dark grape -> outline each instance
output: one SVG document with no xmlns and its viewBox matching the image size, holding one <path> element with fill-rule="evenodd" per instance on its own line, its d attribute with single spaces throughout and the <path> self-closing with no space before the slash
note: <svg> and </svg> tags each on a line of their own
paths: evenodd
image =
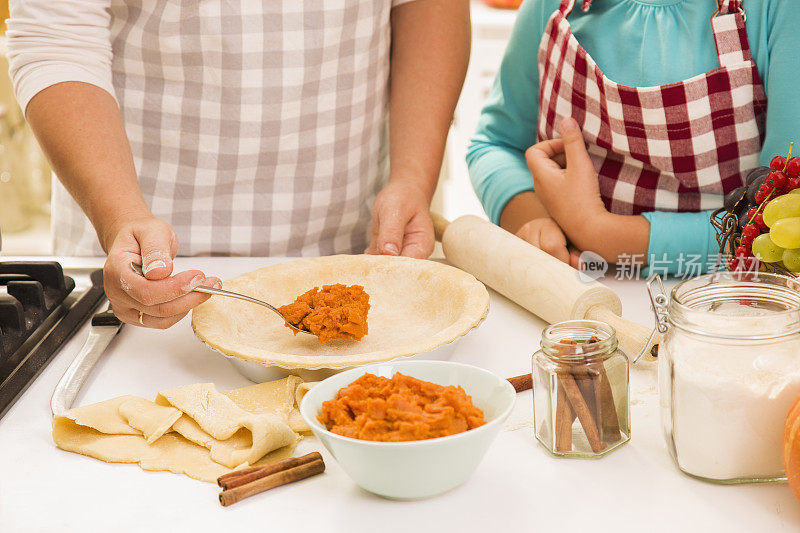
<svg viewBox="0 0 800 533">
<path fill-rule="evenodd" d="M 747 175 L 746 181 L 746 185 L 750 185 L 755 179 L 765 176 L 772 170 L 768 167 L 761 166 L 754 169 Z"/>
<path fill-rule="evenodd" d="M 746 195 L 747 197 L 747 201 L 751 204 L 756 204 L 755 196 L 759 189 L 766 179 L 766 174 L 757 178 L 752 181 L 748 186 Z"/>
<path fill-rule="evenodd" d="M 741 186 L 727 194 L 724 199 L 724 207 L 726 211 L 731 213 L 739 211 L 738 207 L 747 190 L 745 186 Z"/>
<path fill-rule="evenodd" d="M 745 210 L 744 212 L 739 215 L 738 222 L 738 229 L 740 233 L 744 227 L 748 222 L 750 222 L 751 217 L 748 210 Z"/>
</svg>

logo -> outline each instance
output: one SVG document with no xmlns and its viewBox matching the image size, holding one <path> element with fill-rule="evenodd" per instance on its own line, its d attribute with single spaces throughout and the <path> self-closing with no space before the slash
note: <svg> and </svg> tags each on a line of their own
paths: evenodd
<svg viewBox="0 0 800 533">
<path fill-rule="evenodd" d="M 609 267 L 608 263 L 600 256 L 596 253 L 591 251 L 583 251 L 579 257 L 579 275 L 582 280 L 587 282 L 590 281 L 597 280 L 605 276 Z"/>
</svg>

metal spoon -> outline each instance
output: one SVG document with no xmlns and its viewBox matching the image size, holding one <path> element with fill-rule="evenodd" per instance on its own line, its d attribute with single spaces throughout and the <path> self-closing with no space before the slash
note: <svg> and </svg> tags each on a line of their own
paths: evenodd
<svg viewBox="0 0 800 533">
<path fill-rule="evenodd" d="M 242 294 L 221 289 L 218 289 L 201 285 L 193 288 L 192 290 L 197 292 L 228 297 L 236 298 L 253 303 L 261 305 L 268 308 L 280 316 L 285 322 L 288 327 L 297 332 L 313 335 L 315 334 L 307 330 L 299 328 L 292 324 L 286 318 L 277 308 L 266 302 Z M 133 271 L 140 276 L 145 277 L 141 265 L 131 262 L 130 266 Z"/>
</svg>

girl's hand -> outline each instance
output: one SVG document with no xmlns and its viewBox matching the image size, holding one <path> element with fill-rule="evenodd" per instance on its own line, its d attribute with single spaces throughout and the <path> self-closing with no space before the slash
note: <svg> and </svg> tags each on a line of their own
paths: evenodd
<svg viewBox="0 0 800 533">
<path fill-rule="evenodd" d="M 220 279 L 212 277 L 206 278 L 202 272 L 194 270 L 179 273 L 172 276 L 174 258 L 178 248 L 177 236 L 171 226 L 151 216 L 127 221 L 115 228 L 109 240 L 108 255 L 104 268 L 104 286 L 106 294 L 113 307 L 114 314 L 124 322 L 134 325 L 162 329 L 168 328 L 180 320 L 194 307 L 207 300 L 211 296 L 191 291 L 199 285 L 221 288 Z M 131 262 L 141 264 L 146 277 L 135 273 L 130 267 Z"/>
<path fill-rule="evenodd" d="M 577 252 L 569 248 L 565 234 L 556 222 L 551 218 L 538 218 L 530 221 L 525 224 L 517 231 L 516 235 L 526 241 L 553 256 L 561 261 L 571 265 L 577 269 L 579 265 L 579 257 Z"/>
<path fill-rule="evenodd" d="M 566 118 L 559 127 L 563 138 L 540 142 L 527 150 L 526 159 L 533 178 L 536 194 L 552 217 L 570 240 L 582 249 L 590 249 L 593 232 L 609 214 L 600 196 L 598 178 L 591 160 L 585 146 L 582 134 L 576 121 L 571 118 Z M 566 169 L 562 167 L 557 161 L 565 157 Z"/>
<path fill-rule="evenodd" d="M 432 221 L 429 213 L 430 201 L 428 194 L 409 180 L 392 179 L 377 196 L 373 208 L 373 216 L 370 245 L 364 253 L 380 255 L 399 255 L 422 259 L 429 257 L 434 249 L 435 240 Z"/>
</svg>

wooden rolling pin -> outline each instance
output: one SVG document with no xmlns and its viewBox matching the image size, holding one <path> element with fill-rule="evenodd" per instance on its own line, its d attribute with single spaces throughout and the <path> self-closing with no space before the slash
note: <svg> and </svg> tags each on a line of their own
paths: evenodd
<svg viewBox="0 0 800 533">
<path fill-rule="evenodd" d="M 581 279 L 577 270 L 497 226 L 472 215 L 463 216 L 450 223 L 438 214 L 432 214 L 437 241 L 441 241 L 446 259 L 455 266 L 473 275 L 482 282 L 551 324 L 567 320 L 586 319 L 606 322 L 616 330 L 620 347 L 632 360 L 642 349 L 646 349 L 643 359 L 656 360 L 660 338 L 657 334 L 649 343 L 652 331 L 644 326 L 621 318 L 622 307 L 620 298 L 614 291 L 598 282 Z"/>
</svg>

